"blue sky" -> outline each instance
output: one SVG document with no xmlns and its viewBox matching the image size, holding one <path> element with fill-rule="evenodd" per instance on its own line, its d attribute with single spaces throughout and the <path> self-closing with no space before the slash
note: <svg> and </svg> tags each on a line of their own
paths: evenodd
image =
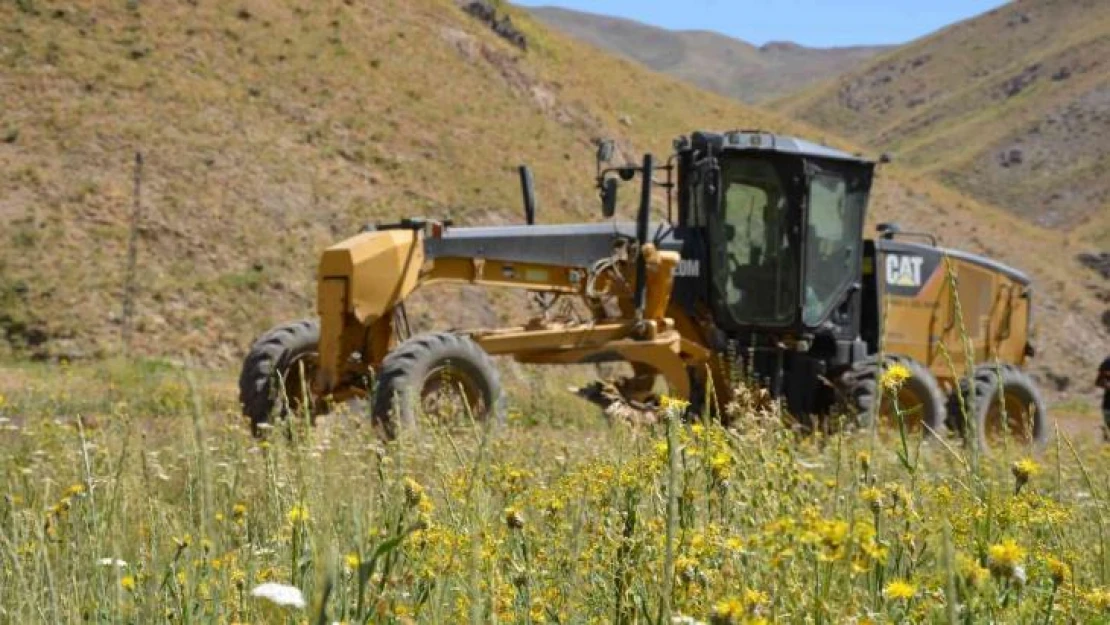
<svg viewBox="0 0 1110 625">
<path fill-rule="evenodd" d="M 759 45 L 772 41 L 791 41 L 809 46 L 822 47 L 862 44 L 891 44 L 907 42 L 955 22 L 980 14 L 1006 3 L 998 0 L 514 0 L 514 4 L 525 6 L 552 5 L 627 18 L 671 29 L 713 30 Z"/>
</svg>

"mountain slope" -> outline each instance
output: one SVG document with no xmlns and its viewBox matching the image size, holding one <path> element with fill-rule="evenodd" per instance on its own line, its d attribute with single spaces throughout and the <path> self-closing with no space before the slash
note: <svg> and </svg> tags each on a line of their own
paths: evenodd
<svg viewBox="0 0 1110 625">
<path fill-rule="evenodd" d="M 1021 0 L 951 27 L 878 58 L 836 80 L 779 102 L 789 112 L 831 131 L 895 153 L 900 163 L 932 174 L 940 180 L 1043 225 L 1071 230 L 1110 208 L 1110 3 L 1099 0 Z"/>
<path fill-rule="evenodd" d="M 885 46 L 867 46 L 819 49 L 788 43 L 772 43 L 759 47 L 717 33 L 702 31 L 672 31 L 629 20 L 553 7 L 538 7 L 529 10 L 541 21 L 580 40 L 635 60 L 653 69 L 675 76 L 709 90 L 752 103 L 764 102 L 799 90 L 816 82 L 849 70 L 889 48 Z"/>
<path fill-rule="evenodd" d="M 367 222 L 413 215 L 452 216 L 459 224 L 521 220 L 515 166 L 528 161 L 536 171 L 540 221 L 594 218 L 598 206 L 592 188 L 594 138 L 617 136 L 627 157 L 647 148 L 662 153 L 676 134 L 696 126 L 790 126 L 774 118 L 569 41 L 520 17 L 530 48 L 524 53 L 448 0 L 321 1 L 247 0 L 234 6 L 208 2 L 159 4 L 89 2 L 0 3 L 0 337 L 31 354 L 80 356 L 114 352 L 119 347 L 119 315 L 131 210 L 133 152 L 141 149 L 145 159 L 139 252 L 136 351 L 233 360 L 259 331 L 279 321 L 312 313 L 315 257 L 324 246 L 351 234 Z M 487 323 L 498 322 L 484 293 L 472 294 L 461 316 Z"/>
<path fill-rule="evenodd" d="M 0 338 L 0 351 L 44 358 L 93 356 L 119 352 L 121 299 L 132 202 L 133 151 L 144 152 L 143 212 L 138 235 L 134 352 L 224 364 L 236 361 L 257 334 L 275 323 L 314 314 L 314 270 L 320 250 L 369 222 L 417 215 L 453 217 L 460 224 L 520 222 L 516 165 L 530 161 L 536 172 L 540 222 L 597 219 L 591 143 L 598 136 L 616 136 L 627 159 L 646 149 L 665 155 L 674 136 L 698 128 L 765 127 L 852 147 L 837 139 L 583 46 L 514 11 L 514 21 L 529 40 L 524 53 L 446 0 L 323 1 L 247 0 L 232 7 L 214 3 L 106 4 L 78 3 L 0 4 L 0 224 Z M 936 231 L 945 242 L 997 256 L 1035 274 L 1048 306 L 1043 365 L 1067 373 L 1100 357 L 1094 295 L 1073 279 L 1085 270 L 1067 260 L 1030 266 L 1029 258 L 1059 254 L 1059 237 L 1033 228 L 1011 228 L 998 211 L 891 168 L 879 178 L 873 218 Z M 418 300 L 410 311 L 418 325 L 498 324 L 523 307 L 522 298 L 464 288 L 445 298 Z"/>
</svg>

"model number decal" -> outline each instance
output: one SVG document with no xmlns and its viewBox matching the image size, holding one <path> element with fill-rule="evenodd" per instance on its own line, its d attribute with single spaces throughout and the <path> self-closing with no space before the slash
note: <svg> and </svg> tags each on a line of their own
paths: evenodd
<svg viewBox="0 0 1110 625">
<path fill-rule="evenodd" d="M 675 277 L 700 277 L 700 260 L 696 259 L 681 259 L 676 266 L 674 273 Z"/>
</svg>

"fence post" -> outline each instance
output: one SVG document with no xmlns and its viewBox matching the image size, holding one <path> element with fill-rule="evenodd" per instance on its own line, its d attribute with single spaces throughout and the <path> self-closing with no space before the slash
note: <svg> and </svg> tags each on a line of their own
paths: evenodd
<svg viewBox="0 0 1110 625">
<path fill-rule="evenodd" d="M 133 207 L 131 219 L 129 239 L 124 276 L 121 328 L 121 335 L 124 356 L 129 357 L 131 352 L 132 330 L 137 285 L 136 278 L 139 227 L 141 219 L 141 194 L 143 159 L 141 152 L 136 152 L 134 164 L 134 186 Z"/>
</svg>

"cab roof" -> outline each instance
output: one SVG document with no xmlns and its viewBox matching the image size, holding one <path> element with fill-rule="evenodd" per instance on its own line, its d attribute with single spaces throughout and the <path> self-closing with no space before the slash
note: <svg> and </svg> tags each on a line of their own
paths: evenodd
<svg viewBox="0 0 1110 625">
<path fill-rule="evenodd" d="M 689 137 L 679 137 L 675 142 L 676 150 L 692 149 L 703 152 L 711 145 L 714 151 L 726 150 L 751 150 L 774 151 L 796 155 L 872 164 L 875 162 L 866 158 L 803 139 L 786 135 L 777 134 L 761 130 L 734 130 L 721 133 L 699 131 L 694 133 Z"/>
</svg>

